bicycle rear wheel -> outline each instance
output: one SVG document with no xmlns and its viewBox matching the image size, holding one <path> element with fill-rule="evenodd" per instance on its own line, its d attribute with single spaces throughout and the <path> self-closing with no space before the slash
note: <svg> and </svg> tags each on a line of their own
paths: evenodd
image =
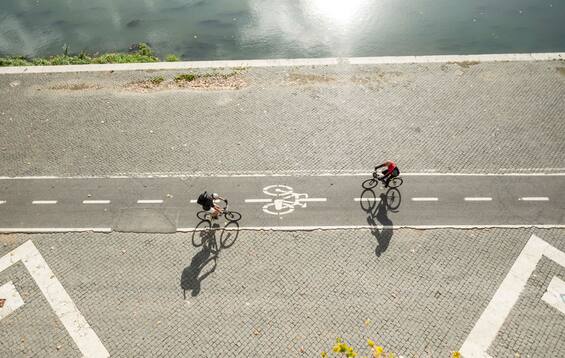
<svg viewBox="0 0 565 358">
<path fill-rule="evenodd" d="M 376 179 L 367 179 L 362 183 L 362 187 L 365 189 L 371 189 L 377 186 L 378 182 Z"/>
<path fill-rule="evenodd" d="M 391 188 L 396 188 L 403 184 L 403 179 L 399 177 L 395 177 L 391 179 L 388 186 Z"/>
<path fill-rule="evenodd" d="M 232 211 L 230 211 L 224 213 L 224 217 L 229 221 L 232 222 L 239 221 L 241 218 L 242 217 L 240 213 Z"/>
</svg>

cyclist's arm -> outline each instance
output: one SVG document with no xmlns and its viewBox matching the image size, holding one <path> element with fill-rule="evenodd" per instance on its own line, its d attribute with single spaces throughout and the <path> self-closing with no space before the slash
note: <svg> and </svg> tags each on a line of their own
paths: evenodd
<svg viewBox="0 0 565 358">
<path fill-rule="evenodd" d="M 380 168 L 384 167 L 386 164 L 382 164 L 380 165 L 375 167 L 374 171 L 375 169 L 375 171 L 379 169 Z"/>
</svg>

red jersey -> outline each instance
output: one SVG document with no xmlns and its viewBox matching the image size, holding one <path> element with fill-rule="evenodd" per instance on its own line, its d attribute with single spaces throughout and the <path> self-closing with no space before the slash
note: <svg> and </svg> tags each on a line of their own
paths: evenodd
<svg viewBox="0 0 565 358">
<path fill-rule="evenodd" d="M 389 173 L 393 171 L 398 166 L 392 161 L 388 160 L 383 164 L 385 164 Z"/>
</svg>

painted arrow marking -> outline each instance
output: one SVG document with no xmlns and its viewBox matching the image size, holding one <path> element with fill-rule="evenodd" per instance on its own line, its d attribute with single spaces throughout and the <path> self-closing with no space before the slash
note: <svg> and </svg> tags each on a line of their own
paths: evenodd
<svg viewBox="0 0 565 358">
<path fill-rule="evenodd" d="M 53 310 L 77 345 L 83 356 L 88 357 L 105 358 L 109 356 L 109 352 L 105 348 L 96 334 L 82 315 L 33 243 L 31 240 L 26 242 L 6 255 L 0 258 L 0 273 L 20 260 L 29 272 Z M 9 282 L 0 287 L 0 297 L 6 300 L 1 312 L 8 306 L 7 315 L 24 304 L 13 283 Z M 0 314 L 0 319 L 4 318 Z"/>
</svg>

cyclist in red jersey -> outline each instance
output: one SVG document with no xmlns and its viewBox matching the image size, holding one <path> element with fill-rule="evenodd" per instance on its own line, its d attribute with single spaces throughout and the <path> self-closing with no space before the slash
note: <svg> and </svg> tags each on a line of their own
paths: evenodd
<svg viewBox="0 0 565 358">
<path fill-rule="evenodd" d="M 400 173 L 396 163 L 390 160 L 386 160 L 383 164 L 375 167 L 375 171 L 383 167 L 387 167 L 382 171 L 383 176 L 379 178 L 385 182 L 385 187 L 388 187 L 390 180 L 394 177 L 398 176 Z"/>
</svg>

